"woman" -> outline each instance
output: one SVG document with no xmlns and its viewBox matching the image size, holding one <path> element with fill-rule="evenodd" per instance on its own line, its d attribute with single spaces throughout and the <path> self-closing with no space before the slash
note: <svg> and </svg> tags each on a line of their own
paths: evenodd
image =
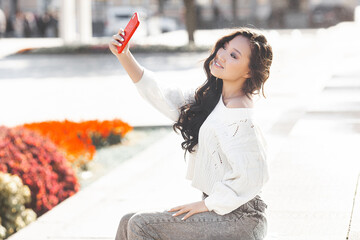
<svg viewBox="0 0 360 240">
<path fill-rule="evenodd" d="M 141 95 L 155 107 L 175 122 L 173 126 L 175 131 L 179 130 L 184 138 L 182 148 L 189 153 L 187 175 L 187 179 L 191 180 L 193 186 L 203 192 L 203 200 L 196 202 L 175 207 L 165 212 L 132 213 L 124 216 L 120 222 L 116 239 L 152 239 L 191 240 L 214 239 L 218 240 L 233 239 L 263 239 L 267 230 L 267 224 L 265 212 L 266 205 L 258 195 L 268 179 L 268 173 L 266 161 L 265 143 L 261 133 L 253 119 L 253 102 L 252 97 L 261 92 L 264 96 L 263 85 L 268 78 L 272 59 L 272 49 L 263 35 L 249 28 L 242 28 L 237 31 L 218 40 L 209 57 L 205 60 L 204 67 L 207 77 L 206 82 L 194 92 L 183 92 L 178 89 L 166 89 L 161 87 L 150 72 L 139 65 L 130 52 L 128 45 L 120 55 L 115 47 L 122 45 L 124 33 L 122 29 L 109 44 L 110 49 L 123 66 L 135 84 Z"/>
</svg>

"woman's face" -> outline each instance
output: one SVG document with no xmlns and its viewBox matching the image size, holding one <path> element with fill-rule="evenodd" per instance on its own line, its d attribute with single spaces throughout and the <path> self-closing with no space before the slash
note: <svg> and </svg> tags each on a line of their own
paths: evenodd
<svg viewBox="0 0 360 240">
<path fill-rule="evenodd" d="M 248 39 L 240 35 L 234 38 L 228 42 L 221 48 L 217 52 L 214 58 L 210 64 L 210 71 L 213 76 L 220 78 L 226 81 L 234 81 L 243 80 L 250 77 L 249 61 L 251 54 L 250 44 Z"/>
</svg>

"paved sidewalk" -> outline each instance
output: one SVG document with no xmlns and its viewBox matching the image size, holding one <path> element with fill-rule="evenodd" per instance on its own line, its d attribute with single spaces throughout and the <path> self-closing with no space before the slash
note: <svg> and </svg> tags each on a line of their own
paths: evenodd
<svg viewBox="0 0 360 240">
<path fill-rule="evenodd" d="M 358 35 L 350 40 L 348 49 L 337 41 L 342 31 L 350 31 L 351 27 L 343 24 L 342 28 L 335 28 L 309 35 L 300 31 L 295 31 L 287 36 L 280 36 L 273 49 L 278 53 L 274 62 L 273 74 L 267 87 L 268 99 L 259 101 L 257 106 L 259 121 L 267 137 L 270 149 L 269 162 L 271 177 L 263 192 L 262 197 L 269 206 L 268 211 L 269 233 L 266 240 L 333 240 L 345 239 L 348 235 L 350 240 L 358 240 L 360 223 L 359 208 L 360 203 L 359 192 L 355 196 L 360 168 L 360 151 L 358 147 L 360 140 L 360 74 L 357 64 L 360 60 L 360 49 L 352 49 L 358 39 Z M 157 209 L 161 210 L 200 199 L 201 193 L 192 188 L 184 178 L 185 166 L 180 146 L 181 137 L 171 133 L 74 196 L 68 199 L 30 225 L 9 238 L 8 240 L 113 239 L 120 219 L 123 214 L 134 211 Z M 198 70 L 192 69 L 185 71 L 159 71 L 162 76 L 169 76 L 180 72 L 186 76 L 198 76 Z M 133 96 L 136 102 L 128 104 L 138 104 L 141 100 Z M 272 36 L 276 38 L 275 31 Z"/>
<path fill-rule="evenodd" d="M 201 194 L 197 191 L 190 187 L 184 178 L 185 170 L 183 155 L 179 147 L 180 139 L 176 134 L 170 134 L 132 159 L 126 162 L 90 186 L 81 191 L 73 197 L 65 201 L 42 217 L 36 222 L 8 239 L 32 239 L 36 240 L 47 239 L 114 239 L 118 223 L 122 215 L 134 211 L 156 209 L 164 209 L 176 206 L 188 201 L 193 201 L 201 199 Z"/>
<path fill-rule="evenodd" d="M 321 114 L 321 108 L 317 107 L 317 113 L 313 113 L 311 105 L 306 113 L 299 117 L 290 133 L 274 126 L 268 132 L 268 140 L 271 146 L 280 150 L 270 155 L 271 179 L 264 190 L 263 197 L 268 204 L 269 234 L 266 240 L 286 240 L 290 239 L 315 240 L 345 239 L 347 232 L 355 189 L 356 181 L 359 171 L 358 161 L 360 153 L 356 145 L 360 139 L 359 134 L 338 129 L 332 125 L 323 125 L 323 120 L 315 118 L 312 114 Z M 158 209 L 160 210 L 200 199 L 200 192 L 190 187 L 188 182 L 184 180 L 185 166 L 182 158 L 183 154 L 179 146 L 181 138 L 172 132 L 164 138 L 136 156 L 118 167 L 95 183 L 64 202 L 42 217 L 36 222 L 14 235 L 10 240 L 45 239 L 59 240 L 64 239 L 113 239 L 119 220 L 123 214 L 134 211 Z M 285 113 L 281 118 L 284 124 L 291 115 Z M 323 98 L 327 93 L 325 89 L 318 97 Z M 333 121 L 343 121 L 343 119 L 334 118 Z M 339 145 L 339 140 L 348 144 Z M 338 111 L 330 112 L 336 115 Z M 358 238 L 349 238 L 353 240 Z"/>
</svg>

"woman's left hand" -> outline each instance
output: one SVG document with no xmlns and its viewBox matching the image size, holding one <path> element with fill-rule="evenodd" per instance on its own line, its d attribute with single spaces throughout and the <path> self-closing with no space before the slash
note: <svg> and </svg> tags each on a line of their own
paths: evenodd
<svg viewBox="0 0 360 240">
<path fill-rule="evenodd" d="M 205 204 L 204 200 L 202 201 L 196 202 L 180 206 L 175 207 L 167 211 L 172 212 L 177 211 L 176 213 L 171 216 L 175 216 L 173 217 L 180 215 L 184 213 L 188 213 L 181 219 L 184 220 L 185 220 L 191 216 L 198 213 L 205 212 L 209 211 Z"/>
</svg>

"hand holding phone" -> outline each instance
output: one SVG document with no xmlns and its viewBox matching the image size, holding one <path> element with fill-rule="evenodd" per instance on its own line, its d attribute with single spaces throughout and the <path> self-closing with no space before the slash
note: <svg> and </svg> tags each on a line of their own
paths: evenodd
<svg viewBox="0 0 360 240">
<path fill-rule="evenodd" d="M 140 23 L 138 16 L 138 13 L 137 15 L 136 11 L 128 23 L 124 30 L 124 37 L 123 35 L 124 40 L 125 41 L 121 42 L 122 46 L 117 46 L 117 50 L 119 54 L 124 50 L 125 46 L 126 46 L 133 35 Z"/>
</svg>

